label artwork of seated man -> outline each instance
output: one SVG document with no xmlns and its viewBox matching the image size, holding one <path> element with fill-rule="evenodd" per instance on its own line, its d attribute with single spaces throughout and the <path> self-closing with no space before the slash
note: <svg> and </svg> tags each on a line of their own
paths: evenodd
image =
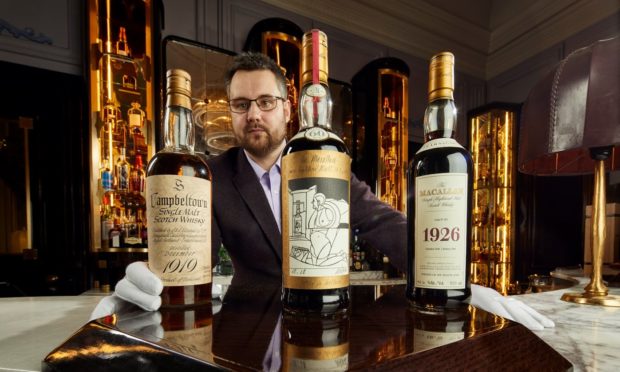
<svg viewBox="0 0 620 372">
<path fill-rule="evenodd" d="M 305 210 L 301 210 L 299 206 L 307 203 L 298 202 L 293 216 L 295 229 L 291 233 L 291 258 L 297 262 L 318 267 L 333 267 L 343 263 L 348 263 L 347 252 L 335 248 L 340 245 L 349 243 L 347 238 L 349 223 L 349 204 L 345 201 L 328 198 L 322 193 L 316 191 L 316 185 L 306 190 L 296 190 L 290 197 L 298 200 L 303 195 L 304 199 L 311 200 L 311 210 L 308 215 Z M 305 226 L 305 231 L 300 231 L 297 226 Z"/>
</svg>

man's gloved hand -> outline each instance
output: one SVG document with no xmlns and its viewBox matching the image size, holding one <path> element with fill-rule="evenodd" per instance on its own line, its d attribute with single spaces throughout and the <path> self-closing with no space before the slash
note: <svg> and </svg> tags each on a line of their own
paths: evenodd
<svg viewBox="0 0 620 372">
<path fill-rule="evenodd" d="M 503 296 L 493 289 L 473 284 L 472 283 L 471 288 L 472 296 L 471 294 L 470 304 L 486 311 L 502 317 L 522 324 L 531 330 L 544 330 L 544 328 L 550 328 L 555 326 L 554 322 L 550 319 L 544 316 L 522 302 L 514 298 Z"/>
<path fill-rule="evenodd" d="M 109 315 L 120 311 L 131 304 L 135 304 L 145 310 L 150 311 L 156 311 L 161 305 L 161 299 L 160 295 L 163 289 L 163 285 L 160 279 L 148 269 L 146 262 L 134 262 L 127 266 L 126 271 L 126 276 L 117 283 L 114 294 L 106 297 L 101 300 L 91 314 L 90 319 L 94 319 Z"/>
</svg>

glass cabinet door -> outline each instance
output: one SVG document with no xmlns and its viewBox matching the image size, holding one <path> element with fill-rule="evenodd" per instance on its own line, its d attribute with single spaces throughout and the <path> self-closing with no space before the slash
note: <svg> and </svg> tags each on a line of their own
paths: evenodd
<svg viewBox="0 0 620 372">
<path fill-rule="evenodd" d="M 472 283 L 494 288 L 504 295 L 512 290 L 513 278 L 515 223 L 516 214 L 514 207 L 516 192 L 516 129 L 519 106 L 508 104 L 492 104 L 469 112 L 469 148 L 474 163 L 472 229 L 472 256 L 471 277 Z"/>
</svg>

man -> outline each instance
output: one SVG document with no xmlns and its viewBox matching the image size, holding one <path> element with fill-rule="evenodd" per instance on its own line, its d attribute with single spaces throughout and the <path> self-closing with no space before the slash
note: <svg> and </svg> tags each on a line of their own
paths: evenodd
<svg viewBox="0 0 620 372">
<path fill-rule="evenodd" d="M 222 242 L 230 254 L 235 270 L 235 276 L 257 274 L 280 277 L 282 264 L 280 191 L 281 179 L 280 174 L 281 154 L 286 144 L 286 127 L 291 115 L 291 104 L 287 98 L 286 80 L 279 66 L 268 57 L 257 53 L 244 53 L 236 56 L 226 76 L 226 87 L 230 105 L 233 133 L 239 145 L 208 161 L 213 174 L 213 249 L 218 248 Z M 406 255 L 406 219 L 404 215 L 378 200 L 366 185 L 352 175 L 350 199 L 351 211 L 350 221 L 352 229 L 359 229 L 360 237 L 390 257 L 391 261 L 405 269 Z"/>
<path fill-rule="evenodd" d="M 282 275 L 282 252 L 280 195 L 281 177 L 280 172 L 281 154 L 286 144 L 286 127 L 291 115 L 291 105 L 287 98 L 286 80 L 279 66 L 267 56 L 257 53 L 242 53 L 235 58 L 225 78 L 226 87 L 232 118 L 233 133 L 239 145 L 207 161 L 213 175 L 212 184 L 213 221 L 212 226 L 212 259 L 215 266 L 219 247 L 223 244 L 232 260 L 235 272 L 233 280 L 237 282 L 246 282 L 256 278 L 273 278 L 279 280 Z M 352 230 L 358 229 L 360 237 L 385 254 L 402 270 L 406 270 L 406 216 L 377 199 L 366 184 L 360 181 L 352 174 L 350 185 L 350 225 Z M 91 318 L 110 314 L 125 305 L 118 297 L 138 305 L 147 310 L 157 310 L 160 305 L 161 282 L 141 261 L 128 265 L 127 276 L 116 285 L 115 295 L 106 297 L 91 314 Z"/>
</svg>

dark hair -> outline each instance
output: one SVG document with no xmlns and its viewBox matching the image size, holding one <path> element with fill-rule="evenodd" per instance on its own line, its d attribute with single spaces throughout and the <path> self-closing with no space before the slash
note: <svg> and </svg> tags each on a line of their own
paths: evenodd
<svg viewBox="0 0 620 372">
<path fill-rule="evenodd" d="M 261 53 L 253 52 L 244 52 L 234 57 L 233 61 L 225 75 L 225 83 L 227 94 L 230 94 L 230 85 L 233 77 L 237 71 L 252 71 L 267 70 L 274 73 L 279 90 L 283 98 L 287 98 L 286 78 L 283 73 L 281 67 L 276 64 L 271 58 Z"/>
</svg>

